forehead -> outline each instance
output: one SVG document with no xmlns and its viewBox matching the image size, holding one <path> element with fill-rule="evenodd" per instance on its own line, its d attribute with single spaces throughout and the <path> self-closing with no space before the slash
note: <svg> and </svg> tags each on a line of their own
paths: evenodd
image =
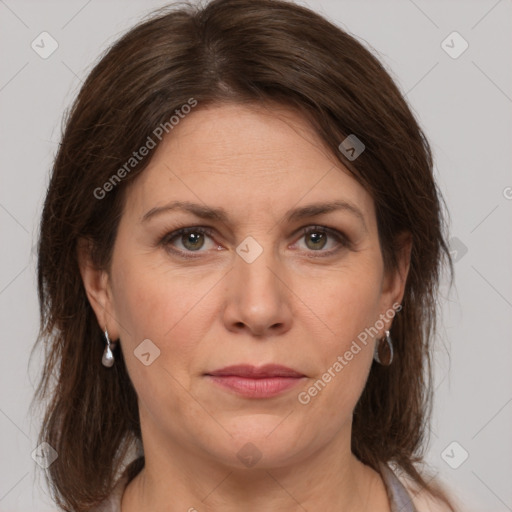
<svg viewBox="0 0 512 512">
<path fill-rule="evenodd" d="M 141 216 L 149 209 L 167 203 L 171 200 L 188 200 L 235 210 L 237 214 L 262 216 L 271 212 L 276 216 L 281 209 L 286 210 L 295 205 L 324 201 L 344 200 L 358 205 L 360 209 L 372 213 L 373 203 L 368 194 L 335 157 L 309 124 L 302 116 L 290 108 L 231 104 L 224 104 L 195 110 L 179 121 L 154 152 L 150 164 L 130 185 L 127 191 L 129 209 Z"/>
<path fill-rule="evenodd" d="M 307 166 L 310 162 L 318 164 L 320 158 L 331 161 L 331 165 L 336 163 L 335 158 L 306 120 L 298 113 L 290 108 L 280 105 L 253 104 L 245 105 L 229 103 L 202 108 L 198 107 L 180 121 L 164 139 L 154 156 L 153 163 L 167 161 L 171 154 L 176 165 L 184 160 L 197 164 L 190 172 L 207 169 L 217 172 L 227 171 L 232 175 L 240 175 L 245 177 L 249 174 L 274 175 L 278 172 L 284 173 Z"/>
</svg>

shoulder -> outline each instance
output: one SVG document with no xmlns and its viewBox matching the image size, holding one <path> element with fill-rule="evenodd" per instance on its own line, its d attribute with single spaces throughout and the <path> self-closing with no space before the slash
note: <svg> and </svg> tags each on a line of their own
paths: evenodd
<svg viewBox="0 0 512 512">
<path fill-rule="evenodd" d="M 411 492 L 411 495 L 414 505 L 418 512 L 452 512 L 451 508 L 443 502 L 434 498 L 430 494 L 424 493 L 420 493 L 417 495 L 413 495 Z"/>
<path fill-rule="evenodd" d="M 410 496 L 415 508 L 416 508 L 417 512 L 452 512 L 452 509 L 444 502 L 436 498 L 430 493 L 424 489 L 419 488 L 415 482 L 409 477 L 403 474 L 398 476 L 399 479 L 406 489 Z M 448 490 L 438 482 L 434 482 L 434 487 L 443 491 L 451 499 L 452 499 Z"/>
</svg>

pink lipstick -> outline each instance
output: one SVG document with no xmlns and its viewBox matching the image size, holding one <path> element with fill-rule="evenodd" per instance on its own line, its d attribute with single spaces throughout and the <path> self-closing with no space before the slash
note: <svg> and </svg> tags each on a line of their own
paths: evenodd
<svg viewBox="0 0 512 512">
<path fill-rule="evenodd" d="M 215 383 L 240 395 L 251 398 L 269 398 L 277 395 L 295 386 L 305 378 L 305 375 L 290 368 L 280 365 L 272 364 L 268 364 L 260 367 L 256 367 L 251 365 L 238 365 L 230 366 L 210 372 L 206 374 Z"/>
</svg>

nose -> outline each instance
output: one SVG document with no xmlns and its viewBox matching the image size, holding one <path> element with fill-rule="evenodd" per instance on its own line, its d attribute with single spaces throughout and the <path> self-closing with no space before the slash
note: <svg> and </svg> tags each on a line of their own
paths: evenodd
<svg viewBox="0 0 512 512">
<path fill-rule="evenodd" d="M 234 267 L 226 276 L 226 303 L 223 315 L 226 328 L 233 332 L 240 332 L 245 330 L 253 336 L 264 338 L 282 334 L 290 329 L 293 315 L 292 315 L 290 299 L 293 295 L 286 281 L 285 271 L 278 258 L 270 249 L 265 249 L 254 261 L 248 262 L 237 254 L 235 258 Z"/>
</svg>

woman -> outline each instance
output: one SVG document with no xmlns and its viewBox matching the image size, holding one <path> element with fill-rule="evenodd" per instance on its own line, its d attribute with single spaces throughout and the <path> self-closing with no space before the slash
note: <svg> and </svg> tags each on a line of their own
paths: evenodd
<svg viewBox="0 0 512 512">
<path fill-rule="evenodd" d="M 38 269 L 42 340 L 46 341 L 46 361 L 37 397 L 50 399 L 40 438 L 59 454 L 47 472 L 55 501 L 65 511 L 207 510 L 292 511 L 300 510 L 389 511 L 456 510 L 441 486 L 419 470 L 431 403 L 430 353 L 435 324 L 436 291 L 443 263 L 451 264 L 445 240 L 440 196 L 432 175 L 432 159 L 428 143 L 396 86 L 378 61 L 352 37 L 308 9 L 287 2 L 267 0 L 214 0 L 200 9 L 189 5 L 171 6 L 132 29 L 106 53 L 87 78 L 70 113 L 52 174 L 41 222 Z"/>
</svg>

